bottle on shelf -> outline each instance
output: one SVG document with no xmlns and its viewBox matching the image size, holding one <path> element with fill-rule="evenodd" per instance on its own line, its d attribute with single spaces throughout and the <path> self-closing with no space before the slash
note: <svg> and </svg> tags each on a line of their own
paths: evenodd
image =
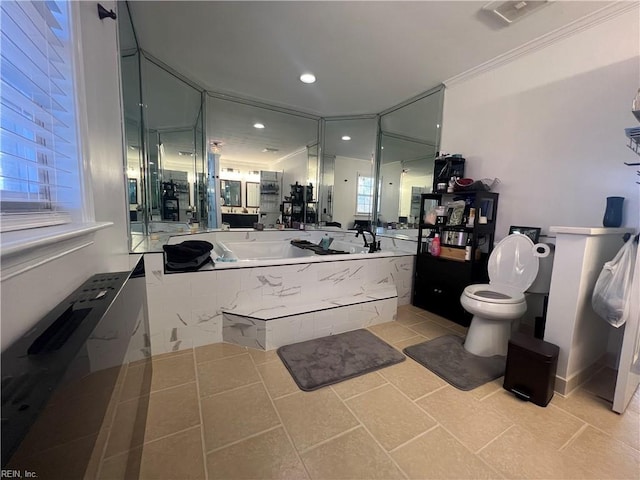
<svg viewBox="0 0 640 480">
<path fill-rule="evenodd" d="M 436 233 L 434 238 L 432 239 L 430 248 L 430 252 L 432 256 L 440 256 L 441 250 L 440 240 L 439 235 L 440 234 Z"/>
<path fill-rule="evenodd" d="M 471 261 L 472 255 L 472 235 L 468 235 L 467 240 L 467 242 L 465 248 L 465 261 Z"/>
<path fill-rule="evenodd" d="M 468 216 L 466 225 L 468 228 L 472 228 L 474 227 L 475 217 L 475 208 L 470 208 L 469 211 L 469 216 Z"/>
</svg>

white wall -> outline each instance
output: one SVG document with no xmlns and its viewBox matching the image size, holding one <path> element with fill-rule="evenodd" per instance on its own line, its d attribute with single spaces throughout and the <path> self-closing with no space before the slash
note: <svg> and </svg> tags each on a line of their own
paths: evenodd
<svg viewBox="0 0 640 480">
<path fill-rule="evenodd" d="M 77 2 L 81 16 L 82 48 L 87 101 L 80 106 L 86 106 L 88 138 L 84 138 L 90 171 L 90 188 L 93 193 L 96 221 L 112 221 L 114 226 L 96 233 L 94 244 L 74 252 L 4 281 L 1 285 L 1 315 L 2 349 L 13 342 L 17 337 L 27 331 L 49 311 L 91 275 L 103 271 L 129 270 L 127 225 L 128 217 L 128 206 L 126 202 L 121 123 L 119 57 L 116 38 L 116 22 L 110 19 L 100 20 L 97 15 L 95 3 Z M 108 10 L 117 8 L 114 1 L 101 2 Z"/>
<path fill-rule="evenodd" d="M 371 162 L 367 160 L 337 156 L 335 160 L 334 189 L 334 194 L 333 221 L 341 223 L 344 229 L 351 228 L 355 219 L 357 182 L 357 174 L 360 173 L 364 175 L 373 175 Z M 366 220 L 369 217 L 358 217 Z"/>
<path fill-rule="evenodd" d="M 626 146 L 624 127 L 638 126 L 629 109 L 639 86 L 640 72 L 639 13 L 635 9 L 484 73 L 448 87 L 445 94 L 442 151 L 462 153 L 467 160 L 466 175 L 473 178 L 499 177 L 502 182 L 497 189 L 500 194 L 496 235 L 499 239 L 507 234 L 509 225 L 541 226 L 546 234 L 550 225 L 581 226 L 601 226 L 606 196 L 626 196 L 624 226 L 637 226 L 639 206 L 635 170 L 622 164 L 639 160 Z"/>
<path fill-rule="evenodd" d="M 290 195 L 291 189 L 291 185 L 297 182 L 301 185 L 308 185 L 308 158 L 307 149 L 304 148 L 293 153 L 274 164 L 274 169 L 279 170 L 283 170 L 283 178 L 282 197 Z M 318 185 L 313 185 L 315 190 Z"/>
<path fill-rule="evenodd" d="M 607 228 L 597 234 L 557 233 L 556 250 L 545 332 L 545 340 L 560 346 L 560 354 L 558 360 L 556 390 L 564 394 L 570 391 L 584 381 L 593 371 L 593 367 L 607 351 L 609 334 L 616 331 L 594 312 L 591 306 L 591 298 L 595 284 L 605 262 L 613 258 L 622 245 L 622 231 L 612 232 Z"/>
<path fill-rule="evenodd" d="M 380 204 L 380 213 L 379 218 L 382 223 L 393 222 L 397 222 L 400 214 L 400 197 L 402 173 L 402 163 L 398 161 L 381 165 L 380 170 L 381 181 Z"/>
</svg>

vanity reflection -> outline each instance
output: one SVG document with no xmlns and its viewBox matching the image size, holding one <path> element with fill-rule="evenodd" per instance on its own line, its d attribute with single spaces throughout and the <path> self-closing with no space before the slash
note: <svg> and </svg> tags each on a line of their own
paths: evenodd
<svg viewBox="0 0 640 480">
<path fill-rule="evenodd" d="M 221 186 L 220 190 L 222 195 L 222 205 L 229 207 L 242 207 L 241 196 L 241 182 L 237 180 L 220 180 Z"/>
</svg>

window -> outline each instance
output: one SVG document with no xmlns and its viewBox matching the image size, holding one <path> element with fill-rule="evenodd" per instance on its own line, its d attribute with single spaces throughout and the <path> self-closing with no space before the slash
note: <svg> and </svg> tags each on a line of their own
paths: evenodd
<svg viewBox="0 0 640 480">
<path fill-rule="evenodd" d="M 374 192 L 373 188 L 374 182 L 374 178 L 370 176 L 364 176 L 358 173 L 357 182 L 356 214 L 357 215 L 368 215 L 372 213 L 373 196 Z"/>
<path fill-rule="evenodd" d="M 4 1 L 0 3 L 1 30 L 0 153 L 0 209 L 2 213 L 1 230 L 5 231 L 57 224 L 81 219 L 82 211 L 79 152 L 75 95 L 72 32 L 71 34 L 70 2 L 56 1 Z"/>
</svg>

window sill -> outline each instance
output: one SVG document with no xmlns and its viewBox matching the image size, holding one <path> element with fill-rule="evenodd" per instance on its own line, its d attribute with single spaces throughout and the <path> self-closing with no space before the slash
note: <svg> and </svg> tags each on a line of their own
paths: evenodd
<svg viewBox="0 0 640 480">
<path fill-rule="evenodd" d="M 21 273 L 90 245 L 93 243 L 93 234 L 97 231 L 112 226 L 113 222 L 93 222 L 79 224 L 77 223 L 7 232 L 0 234 L 0 259 L 2 263 L 1 277 L 5 280 Z"/>
</svg>

